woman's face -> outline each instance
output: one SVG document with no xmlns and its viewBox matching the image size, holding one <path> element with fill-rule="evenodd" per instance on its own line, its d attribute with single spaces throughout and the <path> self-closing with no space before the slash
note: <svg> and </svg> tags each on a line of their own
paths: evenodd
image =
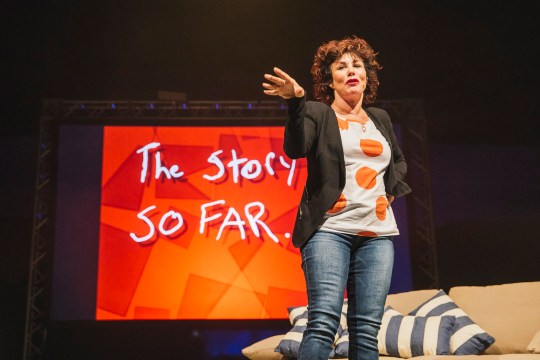
<svg viewBox="0 0 540 360">
<path fill-rule="evenodd" d="M 344 99 L 348 99 L 358 96 L 360 100 L 367 83 L 367 76 L 363 61 L 352 53 L 345 53 L 343 56 L 331 64 L 332 82 L 330 86 L 334 91 L 335 97 L 340 97 Z"/>
</svg>

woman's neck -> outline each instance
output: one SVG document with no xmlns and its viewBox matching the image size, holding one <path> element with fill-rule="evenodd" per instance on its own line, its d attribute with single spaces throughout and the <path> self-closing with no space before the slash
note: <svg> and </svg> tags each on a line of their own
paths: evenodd
<svg viewBox="0 0 540 360">
<path fill-rule="evenodd" d="M 363 96 L 358 99 L 350 100 L 348 101 L 338 96 L 336 96 L 331 106 L 338 114 L 343 115 L 360 115 L 362 112 L 362 100 Z"/>
</svg>

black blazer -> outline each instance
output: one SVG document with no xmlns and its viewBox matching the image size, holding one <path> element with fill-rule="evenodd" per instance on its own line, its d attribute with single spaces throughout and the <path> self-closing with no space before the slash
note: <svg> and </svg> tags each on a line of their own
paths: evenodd
<svg viewBox="0 0 540 360">
<path fill-rule="evenodd" d="M 322 220 L 324 215 L 340 195 L 345 185 L 345 167 L 343 149 L 336 116 L 332 108 L 321 102 L 306 101 L 304 97 L 287 100 L 288 108 L 288 116 L 285 124 L 284 141 L 284 151 L 292 159 L 307 157 L 308 175 L 297 214 L 292 239 L 294 246 L 299 247 L 307 241 L 314 233 Z M 410 187 L 404 182 L 407 166 L 403 155 L 398 145 L 389 116 L 384 110 L 372 107 L 365 109 L 375 125 L 391 146 L 392 152 L 391 160 L 384 176 L 385 189 L 387 193 L 398 197 L 405 195 L 411 191 Z"/>
</svg>

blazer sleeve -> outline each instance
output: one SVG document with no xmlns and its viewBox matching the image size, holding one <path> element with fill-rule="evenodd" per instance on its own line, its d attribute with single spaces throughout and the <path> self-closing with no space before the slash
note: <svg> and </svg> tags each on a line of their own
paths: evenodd
<svg viewBox="0 0 540 360">
<path fill-rule="evenodd" d="M 399 182 L 404 181 L 405 176 L 407 172 L 407 164 L 404 156 L 398 144 L 396 136 L 393 129 L 393 125 L 387 117 L 389 126 L 389 136 L 391 137 L 392 149 L 396 179 Z"/>
<path fill-rule="evenodd" d="M 309 153 L 315 141 L 317 128 L 315 120 L 312 115 L 308 114 L 305 96 L 301 98 L 293 98 L 287 100 L 288 110 L 284 134 L 284 143 L 283 147 L 284 151 L 289 158 L 294 159 L 304 157 Z"/>
</svg>

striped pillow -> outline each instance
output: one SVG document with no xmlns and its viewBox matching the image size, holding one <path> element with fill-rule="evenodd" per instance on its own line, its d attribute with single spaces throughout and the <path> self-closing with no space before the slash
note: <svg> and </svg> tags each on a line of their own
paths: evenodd
<svg viewBox="0 0 540 360">
<path fill-rule="evenodd" d="M 275 349 L 275 351 L 289 357 L 296 358 L 298 357 L 300 344 L 306 327 L 308 316 L 307 306 L 303 306 L 301 307 L 289 307 L 288 309 L 290 322 L 294 326 L 286 334 Z"/>
<path fill-rule="evenodd" d="M 396 357 L 409 358 L 414 356 L 429 355 L 449 355 L 449 342 L 455 318 L 453 316 L 431 317 L 430 318 L 410 316 L 404 316 L 389 306 L 385 308 L 380 330 L 378 336 L 378 341 L 379 353 L 382 355 L 388 355 Z M 332 358 L 348 358 L 349 341 L 347 329 L 342 335 L 336 342 L 336 346 L 331 355 Z"/>
<path fill-rule="evenodd" d="M 275 351 L 289 357 L 296 358 L 298 357 L 300 344 L 302 340 L 304 332 L 306 328 L 308 317 L 308 313 L 307 306 L 300 307 L 288 307 L 289 319 L 293 327 L 283 338 L 275 349 Z M 346 319 L 343 313 L 342 313 L 338 330 L 335 336 L 335 341 L 339 338 L 346 326 Z"/>
<path fill-rule="evenodd" d="M 336 358 L 348 358 L 349 338 L 347 319 L 348 303 L 348 299 L 345 299 L 343 304 L 340 322 L 340 326 L 338 330 L 339 336 L 335 342 L 334 347 L 331 352 L 329 358 L 333 359 Z"/>
<path fill-rule="evenodd" d="M 348 358 L 349 342 L 349 335 L 348 330 L 349 329 L 345 328 L 340 337 L 336 340 L 334 349 L 331 352 L 330 356 L 328 356 L 332 359 L 337 358 Z"/>
<path fill-rule="evenodd" d="M 450 351 L 452 355 L 475 355 L 479 354 L 495 342 L 494 338 L 481 328 L 461 309 L 453 301 L 443 290 L 425 302 L 414 310 L 410 312 L 410 315 L 421 316 L 436 316 L 451 315 L 457 317 L 454 324 L 453 333 L 450 339 Z"/>
</svg>

